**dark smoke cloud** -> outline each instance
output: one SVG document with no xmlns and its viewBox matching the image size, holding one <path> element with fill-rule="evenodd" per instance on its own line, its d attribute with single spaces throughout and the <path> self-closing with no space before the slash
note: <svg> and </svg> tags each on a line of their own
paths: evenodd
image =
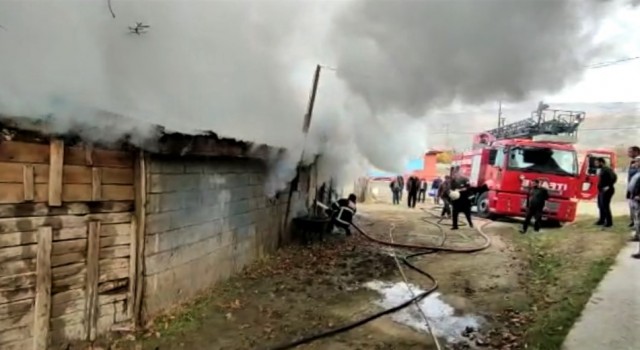
<svg viewBox="0 0 640 350">
<path fill-rule="evenodd" d="M 421 117 L 430 108 L 447 105 L 454 101 L 478 103 L 494 99 L 521 100 L 539 92 L 553 92 L 578 79 L 586 66 L 599 51 L 593 40 L 601 16 L 612 4 L 595 1 L 572 1 L 568 0 L 532 1 L 491 0 L 483 1 L 410 1 L 382 0 L 378 1 L 356 0 L 336 19 L 331 40 L 336 50 L 339 73 L 353 92 L 363 97 L 375 113 L 402 112 Z"/>
</svg>

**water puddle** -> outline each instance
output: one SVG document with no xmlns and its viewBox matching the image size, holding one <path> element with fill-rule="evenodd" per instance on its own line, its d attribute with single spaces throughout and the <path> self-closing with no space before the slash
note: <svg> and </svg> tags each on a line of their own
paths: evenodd
<svg viewBox="0 0 640 350">
<path fill-rule="evenodd" d="M 468 326 L 476 330 L 485 322 L 482 317 L 474 315 L 456 315 L 455 309 L 440 298 L 441 294 L 436 291 L 418 303 L 427 316 L 434 332 L 437 337 L 444 339 L 449 343 L 457 343 L 466 340 L 462 335 Z M 373 281 L 365 284 L 364 286 L 380 293 L 383 299 L 377 300 L 375 304 L 383 308 L 388 308 L 396 306 L 412 298 L 412 295 L 405 282 L 392 283 L 377 281 Z M 408 326 L 417 331 L 428 333 L 429 331 L 422 315 L 414 305 L 392 314 L 391 318 L 396 322 Z M 424 290 L 417 286 L 410 284 L 408 286 L 415 295 L 425 292 Z"/>
</svg>

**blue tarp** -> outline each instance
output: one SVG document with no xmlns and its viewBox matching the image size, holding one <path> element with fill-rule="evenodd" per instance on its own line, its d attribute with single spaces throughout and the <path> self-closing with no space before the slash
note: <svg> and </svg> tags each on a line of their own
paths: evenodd
<svg viewBox="0 0 640 350">
<path fill-rule="evenodd" d="M 414 171 L 423 169 L 424 165 L 422 157 L 408 162 L 404 169 L 404 174 L 410 173 Z M 368 172 L 369 177 L 389 177 L 398 175 L 399 174 L 391 173 L 375 169 L 373 169 Z"/>
</svg>

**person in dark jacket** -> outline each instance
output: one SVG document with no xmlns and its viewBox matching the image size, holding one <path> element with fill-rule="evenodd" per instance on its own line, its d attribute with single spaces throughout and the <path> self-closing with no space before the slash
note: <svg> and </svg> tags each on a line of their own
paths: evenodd
<svg viewBox="0 0 640 350">
<path fill-rule="evenodd" d="M 415 208 L 417 197 L 419 191 L 420 181 L 416 176 L 411 176 L 407 181 L 408 203 L 408 207 L 411 208 Z"/>
<path fill-rule="evenodd" d="M 468 179 L 458 174 L 451 182 L 451 190 L 458 191 L 460 197 L 452 201 L 453 212 L 452 215 L 452 230 L 458 230 L 458 217 L 460 213 L 464 213 L 465 216 L 470 227 L 473 228 L 473 225 L 471 217 L 471 203 L 469 199 L 470 194 L 469 191 L 469 183 Z"/>
<path fill-rule="evenodd" d="M 636 158 L 640 156 L 640 147 L 636 146 L 630 146 L 627 153 L 631 160 L 628 168 L 627 179 L 628 184 L 634 175 L 640 170 L 640 167 L 638 163 Z M 634 220 L 634 212 L 635 212 L 633 207 L 635 204 L 633 201 L 629 191 L 628 190 L 625 197 L 629 200 L 630 218 L 630 222 L 629 227 L 635 227 Z"/>
<path fill-rule="evenodd" d="M 631 213 L 631 220 L 634 224 L 634 230 L 632 240 L 636 242 L 640 242 L 640 172 L 636 171 L 635 173 L 629 181 L 627 185 L 627 193 L 629 205 Z M 636 166 L 640 165 L 640 156 L 635 158 L 635 163 L 632 163 L 632 166 Z"/>
<path fill-rule="evenodd" d="M 629 189 L 628 194 L 630 198 L 629 200 L 633 211 L 633 215 L 632 217 L 635 222 L 635 236 L 640 238 L 640 182 L 638 178 L 640 174 L 637 174 L 633 185 Z M 636 259 L 640 259 L 640 243 L 639 245 L 639 249 L 637 253 L 632 254 L 632 257 Z"/>
<path fill-rule="evenodd" d="M 439 187 L 440 187 L 442 183 L 442 179 L 439 177 L 438 177 L 432 182 L 431 186 L 431 190 L 433 194 L 434 200 L 434 204 L 438 205 L 441 197 L 438 195 L 439 191 Z"/>
<path fill-rule="evenodd" d="M 598 197 L 597 197 L 599 213 L 599 220 L 595 223 L 606 228 L 611 227 L 613 223 L 611 208 L 611 201 L 614 194 L 615 193 L 614 186 L 617 180 L 617 176 L 611 168 L 607 166 L 604 158 L 598 158 L 595 162 L 596 167 L 599 169 L 598 182 Z"/>
<path fill-rule="evenodd" d="M 418 201 L 422 203 L 424 203 L 426 199 L 426 193 L 428 188 L 428 184 L 426 180 L 424 179 L 420 179 L 420 182 L 418 196 Z"/>
<path fill-rule="evenodd" d="M 340 228 L 344 230 L 347 236 L 351 236 L 350 226 L 354 216 L 356 212 L 356 201 L 357 199 L 355 194 L 350 194 L 347 198 L 343 198 L 336 201 L 332 203 L 330 208 L 327 209 L 327 213 L 330 217 L 332 226 Z"/>
<path fill-rule="evenodd" d="M 400 202 L 402 200 L 402 196 L 404 187 L 405 185 L 404 177 L 402 175 L 398 175 L 396 178 L 397 181 L 400 187 L 399 198 Z"/>
<path fill-rule="evenodd" d="M 395 179 L 391 181 L 390 186 L 392 192 L 393 200 L 393 204 L 395 205 L 400 204 L 400 198 L 402 190 L 402 186 L 400 184 L 397 179 Z"/>
<path fill-rule="evenodd" d="M 446 217 L 449 218 L 451 217 L 451 203 L 449 197 L 449 191 L 451 187 L 451 179 L 449 175 L 447 175 L 444 180 L 439 186 L 437 190 L 436 197 L 442 200 L 443 204 L 443 208 L 441 213 L 441 217 L 444 218 Z"/>
<path fill-rule="evenodd" d="M 527 230 L 531 223 L 531 219 L 534 218 L 534 231 L 537 232 L 540 230 L 540 225 L 545 204 L 549 197 L 548 190 L 540 186 L 540 181 L 536 179 L 532 181 L 532 185 L 527 196 L 527 211 L 524 223 L 520 232 L 524 234 Z"/>
</svg>

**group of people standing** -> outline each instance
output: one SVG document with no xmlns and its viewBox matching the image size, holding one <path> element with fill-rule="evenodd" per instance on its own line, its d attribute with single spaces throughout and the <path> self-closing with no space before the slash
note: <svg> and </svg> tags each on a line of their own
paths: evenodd
<svg viewBox="0 0 640 350">
<path fill-rule="evenodd" d="M 425 203 L 428 189 L 435 205 L 442 204 L 443 208 L 440 217 L 452 219 L 452 229 L 459 229 L 458 218 L 460 213 L 464 214 L 470 227 L 473 227 L 471 215 L 471 209 L 472 205 L 470 200 L 469 183 L 465 177 L 460 176 L 452 177 L 447 175 L 444 180 L 439 177 L 433 180 L 430 187 L 425 179 L 421 179 L 415 176 L 408 177 L 406 184 L 406 188 L 408 195 L 407 203 L 409 208 L 415 208 L 416 202 Z M 402 197 L 402 193 L 405 187 L 404 177 L 398 176 L 391 181 L 390 186 L 392 192 L 394 205 L 400 204 Z"/>
<path fill-rule="evenodd" d="M 628 147 L 627 153 L 630 159 L 627 175 L 626 199 L 628 200 L 630 217 L 629 227 L 633 229 L 631 241 L 640 242 L 640 147 L 636 146 Z M 614 170 L 609 166 L 604 158 L 597 158 L 594 164 L 598 170 L 598 194 L 597 201 L 599 212 L 599 220 L 594 224 L 607 228 L 613 226 L 613 217 L 611 207 L 611 202 L 615 192 L 615 185 L 617 181 L 617 176 Z M 640 260 L 640 246 L 639 251 L 631 256 Z"/>
<path fill-rule="evenodd" d="M 423 178 L 421 179 L 416 176 L 409 176 L 406 182 L 406 189 L 408 196 L 407 204 L 409 208 L 415 208 L 417 202 L 425 203 L 429 186 L 427 181 Z M 403 176 L 399 175 L 391 180 L 390 187 L 393 198 L 393 204 L 396 205 L 400 204 L 405 186 L 405 180 Z M 438 177 L 431 183 L 431 190 L 435 193 L 443 181 Z M 434 202 L 438 204 L 437 198 L 434 198 Z"/>
</svg>

